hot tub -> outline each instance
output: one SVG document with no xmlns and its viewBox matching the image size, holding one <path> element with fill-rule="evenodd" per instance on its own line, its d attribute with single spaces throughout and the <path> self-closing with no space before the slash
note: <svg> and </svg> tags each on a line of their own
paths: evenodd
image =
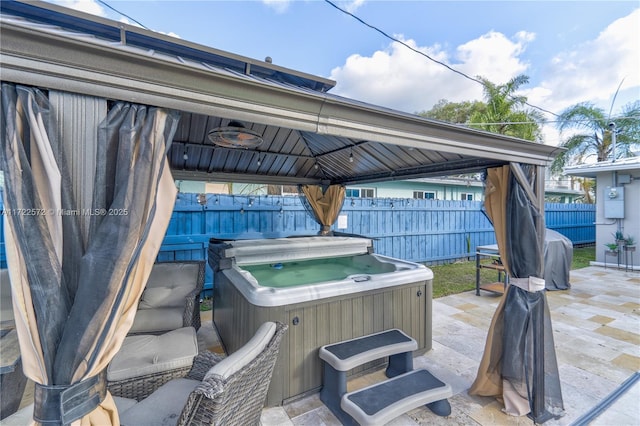
<svg viewBox="0 0 640 426">
<path fill-rule="evenodd" d="M 229 354 L 245 344 L 264 321 L 279 321 L 289 325 L 289 331 L 284 337 L 266 403 L 271 406 L 278 405 L 319 390 L 321 386 L 321 364 L 317 354 L 319 346 L 391 328 L 399 328 L 417 340 L 420 353 L 431 349 L 431 317 L 432 271 L 423 265 L 374 254 L 371 240 L 365 238 L 317 236 L 263 240 L 211 241 L 209 247 L 209 262 L 214 272 L 213 320 L 223 345 Z M 367 369 L 379 364 L 371 363 L 362 368 Z"/>
</svg>

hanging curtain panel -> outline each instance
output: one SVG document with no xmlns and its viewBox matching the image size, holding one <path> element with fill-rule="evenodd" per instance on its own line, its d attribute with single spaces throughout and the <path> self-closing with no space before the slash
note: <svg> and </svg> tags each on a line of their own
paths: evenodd
<svg viewBox="0 0 640 426">
<path fill-rule="evenodd" d="M 537 424 L 562 416 L 564 411 L 551 322 L 545 291 L 544 280 L 543 243 L 540 236 L 544 236 L 544 220 L 538 208 L 539 201 L 532 187 L 536 179 L 535 169 L 517 164 L 487 170 L 485 193 L 485 210 L 494 227 L 502 261 L 509 274 L 509 285 L 492 319 L 482 360 L 479 367 L 477 376 L 469 391 L 473 395 L 492 396 L 503 399 L 506 413 L 516 416 L 528 414 Z"/>
<path fill-rule="evenodd" d="M 300 187 L 303 194 L 302 200 L 307 210 L 311 212 L 316 220 L 321 226 L 320 235 L 329 235 L 331 232 L 331 227 L 337 219 L 343 205 L 346 191 L 344 186 L 340 185 L 332 185 L 326 188 L 315 185 L 304 185 Z"/>
<path fill-rule="evenodd" d="M 92 209 L 79 210 L 70 191 L 69 172 L 61 160 L 63 145 L 56 140 L 47 98 L 40 90 L 3 83 L 2 88 L 2 137 L 0 147 L 0 166 L 4 172 L 5 184 L 4 201 L 6 214 L 7 256 L 14 300 L 14 308 L 25 374 L 36 382 L 33 420 L 58 424 L 78 423 L 100 425 L 120 423 L 113 400 L 106 390 L 104 370 L 121 345 L 132 323 L 138 301 L 158 252 L 172 211 L 176 193 L 166 157 L 178 120 L 177 114 L 161 109 L 121 103 L 115 104 L 98 130 L 98 148 Z M 78 223 L 80 215 L 91 215 L 88 235 L 81 235 Z"/>
</svg>

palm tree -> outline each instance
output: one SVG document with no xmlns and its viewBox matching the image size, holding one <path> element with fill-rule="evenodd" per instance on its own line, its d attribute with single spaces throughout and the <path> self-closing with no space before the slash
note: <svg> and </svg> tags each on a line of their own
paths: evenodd
<svg viewBox="0 0 640 426">
<path fill-rule="evenodd" d="M 518 75 L 502 85 L 497 85 L 482 77 L 477 78 L 483 82 L 484 88 L 484 97 L 487 105 L 485 110 L 475 112 L 471 117 L 470 121 L 472 127 L 492 132 L 538 142 L 542 142 L 541 125 L 544 121 L 542 113 L 532 109 L 525 108 L 528 99 L 524 96 L 514 94 L 521 86 L 529 82 L 529 77 L 525 75 Z"/>
<path fill-rule="evenodd" d="M 640 147 L 640 101 L 636 101 L 623 106 L 621 114 L 615 117 L 608 117 L 603 110 L 588 102 L 580 103 L 568 108 L 558 116 L 558 129 L 562 132 L 568 130 L 577 130 L 559 145 L 567 149 L 556 158 L 551 167 L 552 172 L 560 173 L 565 165 L 582 163 L 594 157 L 599 162 L 633 156 L 633 149 Z M 612 133 L 609 124 L 615 122 L 616 138 L 616 153 L 613 152 Z"/>
</svg>

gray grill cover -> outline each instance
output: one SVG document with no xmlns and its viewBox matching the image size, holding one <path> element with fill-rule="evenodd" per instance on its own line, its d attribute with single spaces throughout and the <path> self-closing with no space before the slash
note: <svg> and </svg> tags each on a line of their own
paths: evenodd
<svg viewBox="0 0 640 426">
<path fill-rule="evenodd" d="M 573 246 L 571 240 L 558 232 L 550 229 L 546 229 L 544 247 L 545 271 L 544 269 L 545 288 L 548 290 L 565 290 L 570 288 L 570 272 L 573 254 Z"/>
</svg>

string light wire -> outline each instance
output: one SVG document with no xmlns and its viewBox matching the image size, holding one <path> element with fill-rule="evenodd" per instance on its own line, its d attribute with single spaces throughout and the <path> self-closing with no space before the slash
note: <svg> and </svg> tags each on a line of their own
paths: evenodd
<svg viewBox="0 0 640 426">
<path fill-rule="evenodd" d="M 414 52 L 419 54 L 431 61 L 442 66 L 451 71 L 465 78 L 482 85 L 484 87 L 486 87 L 485 83 L 481 80 L 470 76 L 456 69 L 445 63 L 435 59 L 423 52 L 413 47 L 401 40 L 394 37 L 377 27 L 368 23 L 354 14 L 341 8 L 330 0 L 323 0 L 327 3 L 341 12 L 350 16 L 362 24 L 374 30 L 390 40 L 400 44 Z M 529 103 L 525 101 L 524 104 L 530 107 L 552 115 L 557 117 L 559 115 L 543 108 Z M 515 97 L 511 97 L 511 99 L 515 99 Z"/>
<path fill-rule="evenodd" d="M 149 28 L 145 26 L 137 20 L 120 11 L 106 3 L 105 1 L 101 0 L 97 0 L 98 2 L 106 7 L 119 14 L 134 22 L 143 28 L 147 30 L 149 30 Z"/>
</svg>

